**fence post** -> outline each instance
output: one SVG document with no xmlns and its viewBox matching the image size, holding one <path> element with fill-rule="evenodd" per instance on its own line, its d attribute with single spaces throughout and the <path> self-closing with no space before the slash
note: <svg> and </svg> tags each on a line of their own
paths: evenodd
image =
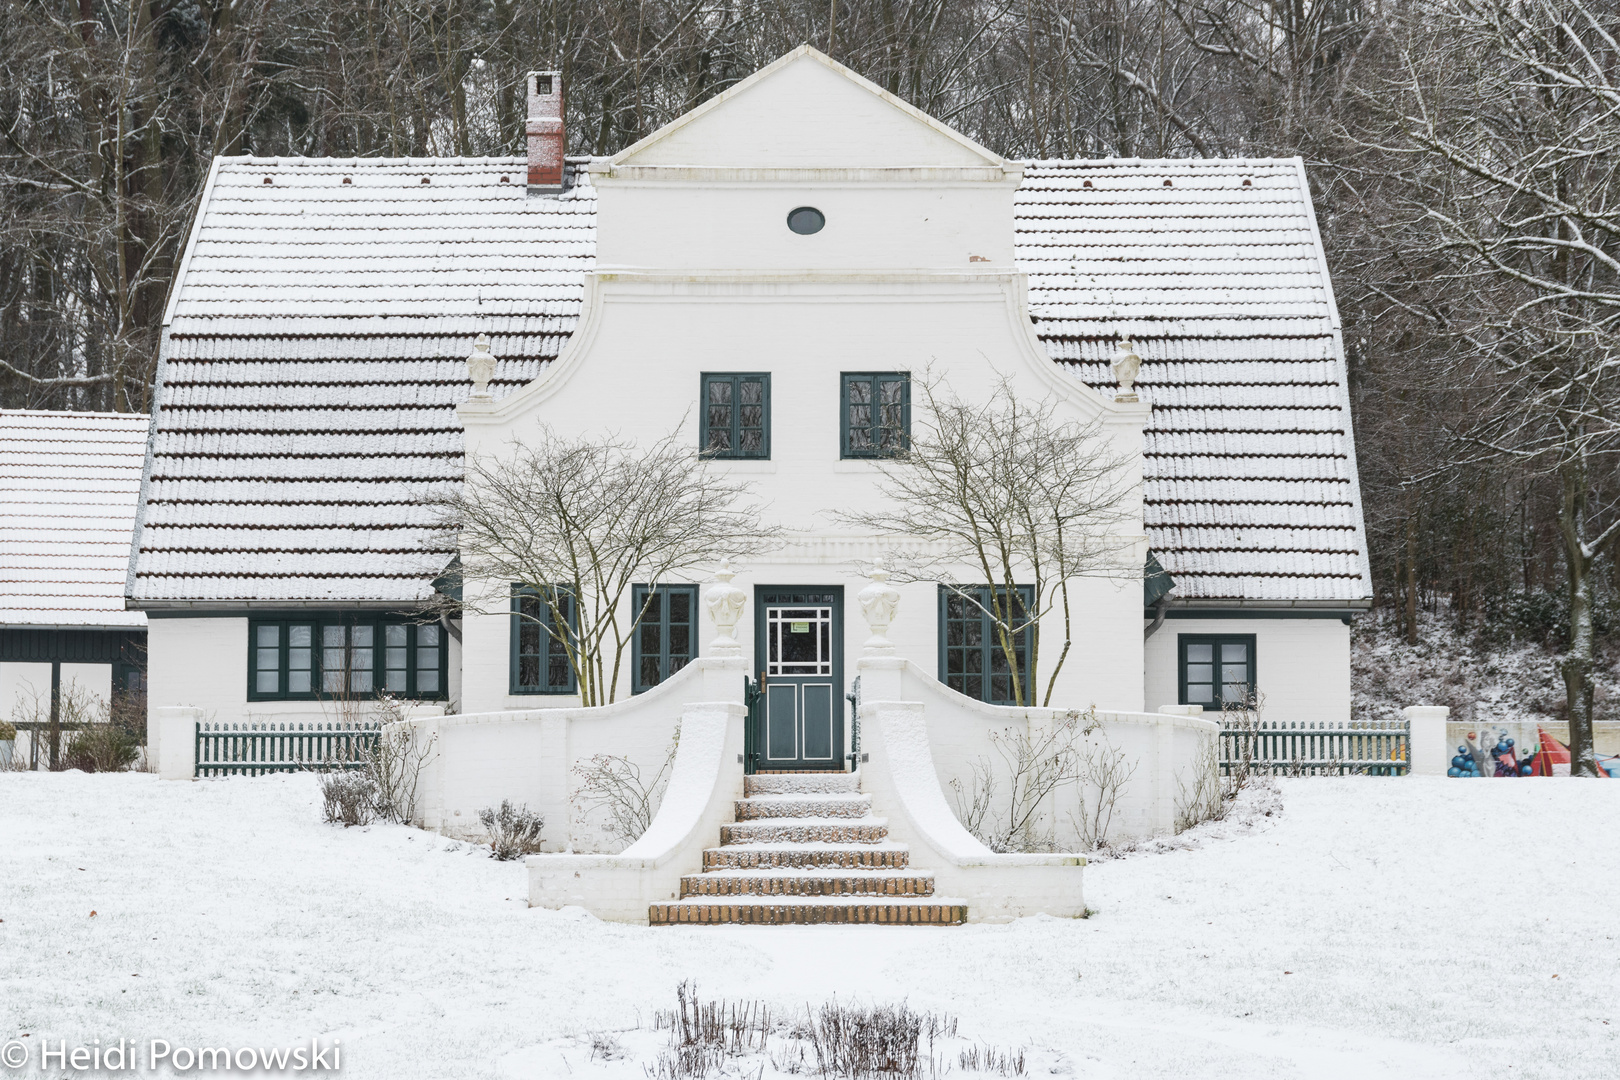
<svg viewBox="0 0 1620 1080">
<path fill-rule="evenodd" d="M 186 706 L 169 706 L 155 708 L 152 723 L 157 737 L 153 740 L 149 732 L 149 751 L 156 744 L 155 766 L 161 779 L 193 779 L 195 775 L 196 757 L 196 726 L 203 718 L 203 709 Z"/>
<path fill-rule="evenodd" d="M 1409 724 L 1408 744 L 1409 748 L 1409 775 L 1446 776 L 1449 745 L 1446 728 L 1450 708 L 1438 706 L 1411 706 L 1402 710 Z"/>
</svg>

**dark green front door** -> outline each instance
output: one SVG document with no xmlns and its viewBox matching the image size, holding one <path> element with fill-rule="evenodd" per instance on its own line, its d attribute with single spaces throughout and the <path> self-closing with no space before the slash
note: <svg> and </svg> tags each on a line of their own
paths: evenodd
<svg viewBox="0 0 1620 1080">
<path fill-rule="evenodd" d="M 843 668 L 842 587 L 757 587 L 756 592 L 756 655 L 760 662 L 762 698 L 757 713 L 755 740 L 759 769 L 843 769 Z"/>
</svg>

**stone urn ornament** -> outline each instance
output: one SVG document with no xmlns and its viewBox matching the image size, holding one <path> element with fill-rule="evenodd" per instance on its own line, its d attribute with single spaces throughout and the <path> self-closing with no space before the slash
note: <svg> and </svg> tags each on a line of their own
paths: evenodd
<svg viewBox="0 0 1620 1080">
<path fill-rule="evenodd" d="M 490 351 L 490 340 L 488 334 L 480 333 L 476 338 L 473 350 L 466 360 L 473 387 L 471 395 L 472 399 L 487 400 L 493 399 L 488 386 L 495 372 L 496 359 Z"/>
<path fill-rule="evenodd" d="M 742 648 L 736 637 L 736 627 L 741 617 L 747 598 L 746 591 L 730 583 L 736 575 L 728 559 L 723 559 L 715 573 L 716 581 L 705 592 L 704 598 L 707 609 L 716 626 L 716 635 L 710 644 L 710 653 L 721 656 L 741 656 Z"/>
<path fill-rule="evenodd" d="M 870 654 L 880 654 L 893 653 L 895 648 L 887 636 L 887 632 L 896 614 L 901 597 L 900 591 L 888 583 L 889 573 L 879 560 L 867 574 L 871 583 L 862 589 L 857 597 L 863 616 L 871 630 L 871 635 L 864 645 L 865 651 Z"/>
<path fill-rule="evenodd" d="M 1122 338 L 1116 347 L 1116 355 L 1112 365 L 1112 370 L 1120 389 L 1114 398 L 1116 402 L 1136 402 L 1140 400 L 1133 388 L 1142 362 L 1135 350 L 1134 343 L 1128 338 Z"/>
</svg>

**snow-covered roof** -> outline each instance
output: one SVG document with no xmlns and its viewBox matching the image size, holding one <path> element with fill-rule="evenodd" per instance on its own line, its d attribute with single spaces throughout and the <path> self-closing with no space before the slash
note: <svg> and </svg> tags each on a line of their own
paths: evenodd
<svg viewBox="0 0 1620 1080">
<path fill-rule="evenodd" d="M 0 410 L 0 627 L 144 627 L 144 613 L 126 610 L 123 595 L 150 419 L 143 415 L 10 410 Z"/>
<path fill-rule="evenodd" d="M 454 410 L 471 389 L 463 360 L 484 331 L 499 362 L 492 389 L 498 397 L 535 378 L 573 332 L 594 253 L 594 195 L 584 168 L 563 197 L 527 197 L 523 159 L 234 159 L 217 161 L 171 305 L 155 443 L 130 594 L 140 601 L 410 601 L 423 598 L 451 553 L 422 554 L 423 491 L 456 482 L 463 442 Z M 1341 604 L 1370 596 L 1337 316 L 1299 161 L 1100 161 L 1030 162 L 1016 200 L 1016 258 L 1031 277 L 1030 312 L 1052 357 L 1111 394 L 1109 364 L 1118 334 L 1132 335 L 1142 358 L 1140 392 L 1154 406 L 1146 443 L 1146 522 L 1151 546 L 1186 600 Z"/>
<path fill-rule="evenodd" d="M 1111 160 L 1029 162 L 1016 197 L 1016 259 L 1030 277 L 1030 312 L 1050 355 L 1097 389 L 1112 393 L 1117 335 L 1131 337 L 1142 360 L 1137 390 L 1153 409 L 1145 434 L 1144 519 L 1151 548 L 1176 581 L 1172 600 L 1323 604 L 1368 600 L 1371 589 L 1339 322 L 1302 163 L 1298 160 Z"/>
</svg>

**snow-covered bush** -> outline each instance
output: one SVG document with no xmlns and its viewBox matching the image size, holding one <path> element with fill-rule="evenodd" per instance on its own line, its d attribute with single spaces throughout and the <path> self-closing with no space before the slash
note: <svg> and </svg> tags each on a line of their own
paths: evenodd
<svg viewBox="0 0 1620 1080">
<path fill-rule="evenodd" d="M 485 808 L 479 812 L 479 819 L 489 833 L 493 859 L 508 861 L 540 850 L 544 819 L 542 815 L 528 810 L 526 804 L 514 807 L 509 800 L 503 800 L 499 809 Z"/>
</svg>

